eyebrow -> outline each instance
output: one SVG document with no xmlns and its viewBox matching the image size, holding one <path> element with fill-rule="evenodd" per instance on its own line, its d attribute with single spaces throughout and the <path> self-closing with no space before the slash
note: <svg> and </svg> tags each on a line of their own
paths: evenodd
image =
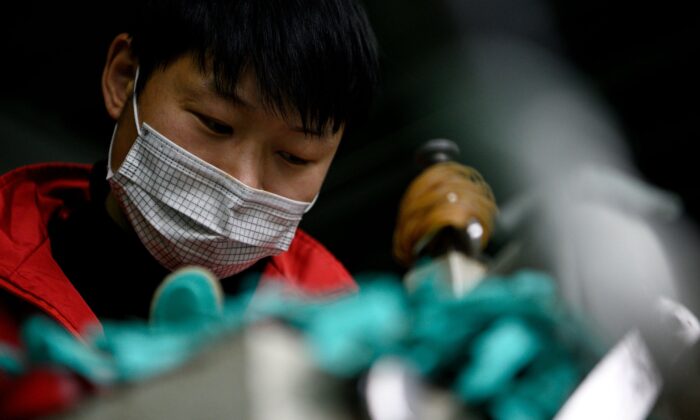
<svg viewBox="0 0 700 420">
<path fill-rule="evenodd" d="M 296 127 L 292 127 L 292 131 L 310 135 L 315 137 L 322 138 L 323 138 L 324 133 L 320 131 L 311 129 L 305 129 L 302 127 L 298 126 Z"/>
<path fill-rule="evenodd" d="M 244 99 L 234 91 L 225 91 L 218 89 L 214 81 L 215 80 L 209 80 L 206 84 L 206 88 L 224 100 L 231 101 L 235 104 L 251 110 L 256 110 L 257 108 L 252 104 Z M 310 135 L 319 139 L 323 138 L 325 133 L 322 131 L 311 129 L 306 129 L 302 126 L 295 126 L 291 128 L 292 131 Z"/>
<path fill-rule="evenodd" d="M 235 104 L 251 110 L 255 110 L 256 108 L 254 105 L 244 99 L 234 91 L 225 91 L 218 89 L 216 85 L 213 80 L 209 80 L 206 84 L 206 88 L 224 100 L 231 101 Z"/>
</svg>

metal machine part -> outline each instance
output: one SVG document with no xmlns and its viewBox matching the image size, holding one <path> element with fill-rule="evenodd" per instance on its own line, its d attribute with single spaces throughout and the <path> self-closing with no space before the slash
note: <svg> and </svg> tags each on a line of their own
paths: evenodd
<svg viewBox="0 0 700 420">
<path fill-rule="evenodd" d="M 414 290 L 423 279 L 432 277 L 426 274 L 432 270 L 433 274 L 437 274 L 447 285 L 447 289 L 456 296 L 462 296 L 474 287 L 483 277 L 486 271 L 486 266 L 480 259 L 483 244 L 484 228 L 477 219 L 472 218 L 463 230 L 454 226 L 447 226 L 436 232 L 425 237 L 416 244 L 414 253 L 419 259 L 427 257 L 431 259 L 430 267 L 416 267 L 405 275 L 405 284 L 408 290 Z M 416 153 L 416 162 L 423 169 L 437 163 L 452 161 L 456 161 L 460 152 L 458 145 L 451 140 L 438 138 L 427 141 Z M 448 195 L 447 201 L 455 200 Z"/>
<path fill-rule="evenodd" d="M 418 375 L 406 364 L 402 360 L 394 358 L 384 358 L 375 362 L 365 377 L 363 389 L 368 415 L 371 420 L 460 420 L 477 419 L 476 415 L 469 413 L 463 405 L 447 390 L 437 389 L 422 381 Z"/>
</svg>

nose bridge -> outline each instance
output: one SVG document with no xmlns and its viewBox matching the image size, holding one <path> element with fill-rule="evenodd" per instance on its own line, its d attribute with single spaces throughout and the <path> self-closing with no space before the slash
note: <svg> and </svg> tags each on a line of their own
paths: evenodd
<svg viewBox="0 0 700 420">
<path fill-rule="evenodd" d="M 262 148 L 262 143 L 252 138 L 240 139 L 231 152 L 234 155 L 226 157 L 226 161 L 230 162 L 226 167 L 226 171 L 232 176 L 249 187 L 257 189 L 263 189 L 264 183 L 264 156 Z"/>
</svg>

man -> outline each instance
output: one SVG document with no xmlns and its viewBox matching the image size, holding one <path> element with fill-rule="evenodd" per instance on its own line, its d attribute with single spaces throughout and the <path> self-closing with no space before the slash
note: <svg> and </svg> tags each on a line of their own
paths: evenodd
<svg viewBox="0 0 700 420">
<path fill-rule="evenodd" d="M 344 132 L 359 121 L 369 104 L 377 78 L 376 45 L 364 12 L 354 0 L 155 0 L 140 3 L 134 27 L 111 42 L 103 74 L 102 90 L 107 111 L 116 123 L 107 161 L 91 166 L 72 164 L 49 164 L 20 168 L 0 177 L 0 342 L 6 347 L 21 348 L 17 327 L 26 314 L 41 310 L 77 336 L 99 324 L 98 318 L 146 318 L 154 290 L 169 272 L 187 265 L 205 266 L 218 276 L 225 291 L 234 292 L 244 275 L 260 272 L 264 281 L 277 280 L 311 294 L 343 293 L 357 288 L 349 274 L 323 247 L 296 226 L 314 202 Z"/>
</svg>

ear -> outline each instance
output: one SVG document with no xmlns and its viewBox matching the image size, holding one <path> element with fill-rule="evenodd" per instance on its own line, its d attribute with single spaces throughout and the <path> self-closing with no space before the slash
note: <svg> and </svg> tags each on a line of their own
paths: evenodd
<svg viewBox="0 0 700 420">
<path fill-rule="evenodd" d="M 128 34 L 123 33 L 116 36 L 112 42 L 109 49 L 102 77 L 102 91 L 106 109 L 111 118 L 118 119 L 131 96 L 135 74 L 138 63 L 131 50 L 131 39 Z"/>
</svg>

